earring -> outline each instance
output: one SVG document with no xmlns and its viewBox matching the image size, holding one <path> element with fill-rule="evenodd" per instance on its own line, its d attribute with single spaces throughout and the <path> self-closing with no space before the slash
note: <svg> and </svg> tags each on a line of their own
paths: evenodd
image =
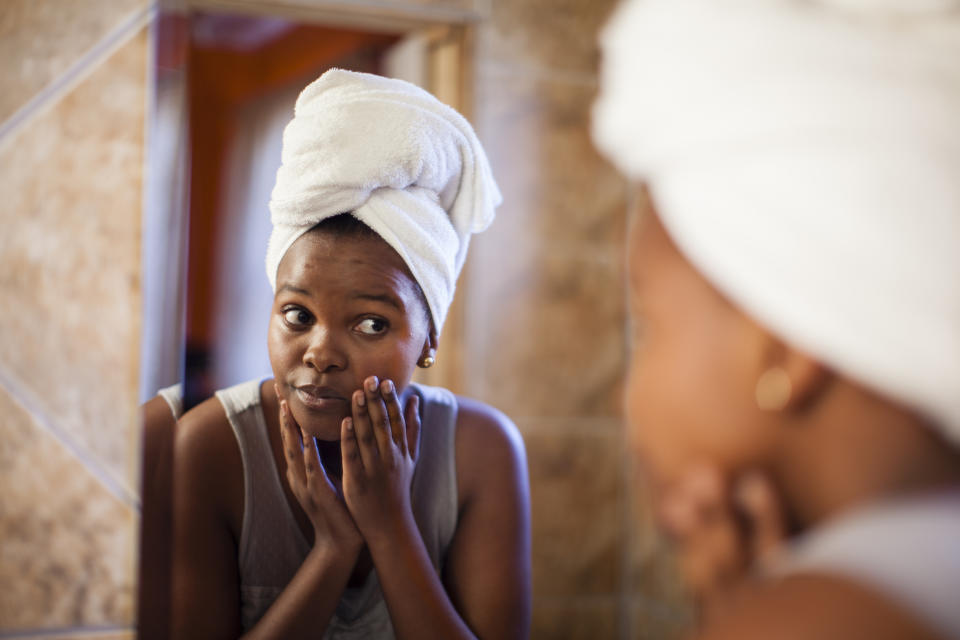
<svg viewBox="0 0 960 640">
<path fill-rule="evenodd" d="M 772 367 L 761 375 L 756 384 L 755 395 L 757 406 L 764 411 L 779 411 L 785 408 L 789 402 L 792 394 L 792 382 L 786 371 L 780 367 Z"/>
<path fill-rule="evenodd" d="M 424 357 L 418 362 L 418 366 L 425 369 L 430 368 L 435 362 L 435 358 L 429 355 Z"/>
</svg>

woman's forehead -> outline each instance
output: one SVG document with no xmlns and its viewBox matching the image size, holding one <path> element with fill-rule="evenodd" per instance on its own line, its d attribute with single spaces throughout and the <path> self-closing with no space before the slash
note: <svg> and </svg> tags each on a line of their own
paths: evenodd
<svg viewBox="0 0 960 640">
<path fill-rule="evenodd" d="M 393 248 L 378 236 L 371 234 L 346 234 L 330 233 L 320 230 L 309 232 L 297 239 L 283 257 L 278 268 L 278 288 L 285 281 L 296 280 L 303 286 L 314 280 L 321 284 L 333 281 L 343 284 L 386 287 L 397 290 L 398 294 L 408 294 L 411 287 L 415 290 L 416 284 L 406 264 Z"/>
</svg>

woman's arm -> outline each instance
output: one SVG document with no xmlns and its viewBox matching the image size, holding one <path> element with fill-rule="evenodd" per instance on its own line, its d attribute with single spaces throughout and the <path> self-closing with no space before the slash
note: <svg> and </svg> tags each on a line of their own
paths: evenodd
<svg viewBox="0 0 960 640">
<path fill-rule="evenodd" d="M 242 503 L 242 464 L 238 448 L 222 408 L 216 399 L 211 398 L 183 416 L 177 425 L 174 443 L 173 502 L 174 536 L 173 545 L 171 638 L 236 638 L 240 635 L 239 614 L 239 581 L 237 565 L 237 544 L 230 521 L 239 521 L 230 507 Z"/>
<path fill-rule="evenodd" d="M 174 488 L 175 530 L 173 580 L 173 638 L 236 638 L 240 636 L 240 600 L 237 546 L 243 514 L 243 469 L 238 446 L 219 401 L 212 398 L 181 418 L 176 438 Z M 316 637 L 321 634 L 333 613 L 352 572 L 360 547 L 359 535 L 355 534 L 352 543 L 336 544 L 330 535 L 316 535 L 318 541 L 291 581 L 256 626 L 244 638 L 287 638 Z M 328 496 L 317 483 L 324 478 L 315 448 L 303 447 L 298 427 L 284 417 L 284 450 L 288 468 L 288 480 L 301 503 L 309 502 L 308 514 L 316 529 L 326 523 L 323 500 Z M 342 516 L 349 517 L 341 502 Z"/>
<path fill-rule="evenodd" d="M 500 412 L 476 401 L 460 398 L 456 448 L 459 491 L 462 497 L 457 529 L 448 554 L 444 579 L 455 605 L 477 636 L 483 638 L 527 638 L 529 634 L 531 607 L 531 556 L 529 487 L 525 450 L 521 436 L 512 422 Z"/>
<path fill-rule="evenodd" d="M 365 385 L 363 394 L 355 394 L 353 428 L 347 423 L 342 434 L 344 462 L 344 491 L 349 507 L 369 547 L 397 638 L 526 638 L 529 627 L 530 603 L 530 545 L 527 476 L 522 444 L 512 424 L 504 416 L 480 404 L 463 400 L 459 411 L 456 446 L 461 503 L 457 529 L 447 556 L 446 587 L 434 570 L 413 517 L 408 498 L 420 425 L 414 396 L 403 417 L 392 383 L 384 381 L 383 386 Z"/>
</svg>

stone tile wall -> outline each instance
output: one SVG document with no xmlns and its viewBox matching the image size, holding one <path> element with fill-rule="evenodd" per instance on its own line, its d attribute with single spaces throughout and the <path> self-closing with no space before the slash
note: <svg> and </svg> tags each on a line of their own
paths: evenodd
<svg viewBox="0 0 960 640">
<path fill-rule="evenodd" d="M 69 0 L 5 0 L 0 13 L 0 157 L 0 435 L 0 585 L 0 637 L 37 637 L 132 638 L 135 619 L 137 532 L 139 520 L 139 431 L 137 408 L 140 326 L 140 230 L 148 58 L 147 13 L 145 0 L 73 2 Z"/>
<path fill-rule="evenodd" d="M 689 616 L 666 550 L 651 528 L 648 512 L 640 502 L 624 437 L 621 406 L 626 359 L 625 248 L 628 184 L 595 152 L 589 137 L 590 110 L 597 90 L 597 33 L 616 4 L 613 0 L 491 0 L 490 15 L 477 32 L 474 122 L 487 149 L 505 199 L 491 230 L 475 238 L 461 294 L 465 296 L 465 392 L 493 403 L 513 418 L 525 436 L 530 472 L 533 526 L 534 638 L 674 638 L 685 629 Z"/>
</svg>

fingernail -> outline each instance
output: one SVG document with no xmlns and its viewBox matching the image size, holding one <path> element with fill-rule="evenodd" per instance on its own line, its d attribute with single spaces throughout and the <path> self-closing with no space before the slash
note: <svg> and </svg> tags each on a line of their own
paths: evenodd
<svg viewBox="0 0 960 640">
<path fill-rule="evenodd" d="M 373 376 L 367 379 L 367 389 L 372 392 L 376 391 L 379 382 L 376 376 Z"/>
<path fill-rule="evenodd" d="M 388 394 L 393 392 L 394 386 L 392 381 L 388 379 L 381 382 L 381 389 L 382 393 Z"/>
<path fill-rule="evenodd" d="M 353 431 L 353 427 L 352 418 L 348 417 L 344 419 L 344 426 L 346 430 L 346 431 L 351 432 Z"/>
<path fill-rule="evenodd" d="M 365 406 L 365 396 L 362 391 L 358 391 L 355 395 L 357 403 L 360 407 Z"/>
</svg>

